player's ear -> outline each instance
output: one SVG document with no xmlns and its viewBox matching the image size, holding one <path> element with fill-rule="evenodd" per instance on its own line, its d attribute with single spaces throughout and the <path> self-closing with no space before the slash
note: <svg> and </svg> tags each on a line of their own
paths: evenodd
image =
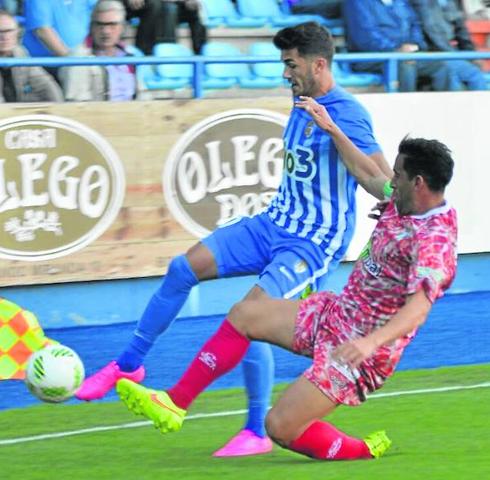
<svg viewBox="0 0 490 480">
<path fill-rule="evenodd" d="M 425 179 L 422 175 L 416 175 L 414 178 L 414 186 L 419 188 L 427 185 L 427 183 Z"/>
<path fill-rule="evenodd" d="M 318 74 L 322 72 L 326 69 L 328 68 L 327 60 L 325 58 L 321 57 L 317 57 L 314 62 L 314 68 L 315 73 L 319 73 Z"/>
</svg>

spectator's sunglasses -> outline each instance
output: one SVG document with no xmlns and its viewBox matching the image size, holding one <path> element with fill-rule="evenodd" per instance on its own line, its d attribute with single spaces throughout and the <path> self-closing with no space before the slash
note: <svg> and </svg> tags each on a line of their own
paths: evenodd
<svg viewBox="0 0 490 480">
<path fill-rule="evenodd" d="M 100 28 L 104 27 L 104 26 L 113 28 L 117 26 L 122 24 L 124 22 L 116 22 L 118 21 L 111 22 L 107 22 L 93 21 L 92 24 L 93 25 Z"/>
</svg>

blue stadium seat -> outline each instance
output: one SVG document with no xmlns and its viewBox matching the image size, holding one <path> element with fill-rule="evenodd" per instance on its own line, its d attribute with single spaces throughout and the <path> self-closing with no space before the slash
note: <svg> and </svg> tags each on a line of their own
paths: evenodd
<svg viewBox="0 0 490 480">
<path fill-rule="evenodd" d="M 193 73 L 193 67 L 191 63 L 188 64 L 158 64 L 150 73 L 146 72 L 144 79 L 146 85 L 149 90 L 161 89 L 166 90 L 173 90 L 190 87 L 192 83 Z M 177 43 L 157 43 L 153 49 L 153 55 L 160 57 L 191 57 L 193 54 L 191 50 L 184 45 Z"/>
<path fill-rule="evenodd" d="M 154 75 L 153 69 L 151 65 L 137 65 L 135 71 L 136 69 L 136 76 L 139 90 L 147 90 L 148 88 L 146 82 L 146 78 Z M 144 56 L 144 53 L 139 49 L 133 45 L 126 45 L 126 51 L 130 54 L 134 56 L 140 56 L 138 57 Z"/>
<path fill-rule="evenodd" d="M 262 20 L 269 25 L 272 25 L 273 20 L 291 16 L 284 15 L 281 11 L 278 4 L 275 0 L 270 1 L 268 0 L 237 0 L 237 4 L 238 10 L 242 16 L 257 18 Z M 288 25 L 301 22 L 301 20 L 295 22 L 291 21 Z"/>
<path fill-rule="evenodd" d="M 247 78 L 251 75 L 247 64 L 243 63 L 206 63 L 204 69 L 205 77 L 203 81 L 203 87 L 206 89 L 224 89 L 238 84 L 240 78 Z M 202 53 L 204 57 L 240 57 L 243 53 L 235 46 L 226 42 L 212 41 L 204 45 Z"/>
<path fill-rule="evenodd" d="M 206 26 L 209 28 L 224 26 L 234 28 L 257 28 L 265 26 L 265 20 L 261 19 L 246 17 L 239 14 L 231 0 L 203 0 L 202 2 L 206 16 Z"/>
<path fill-rule="evenodd" d="M 334 36 L 344 36 L 344 22 L 343 18 L 326 18 L 320 15 L 314 14 L 301 14 L 302 21 L 315 21 L 323 25 L 329 29 Z M 281 3 L 281 9 L 285 14 L 290 15 L 294 15 L 291 10 L 288 0 L 283 0 Z"/>
<path fill-rule="evenodd" d="M 250 65 L 251 77 L 247 78 L 240 78 L 239 82 L 241 87 L 246 88 L 273 88 L 283 86 L 285 82 L 282 76 L 284 67 L 280 59 L 280 51 L 270 42 L 256 42 L 250 45 L 248 52 L 249 56 L 258 56 L 277 57 L 278 62 L 270 63 L 257 63 Z"/>
<path fill-rule="evenodd" d="M 332 72 L 337 83 L 338 84 L 344 87 L 369 87 L 383 85 L 383 75 L 372 73 L 358 73 L 352 71 L 349 64 L 345 62 L 338 62 L 334 61 L 332 64 Z"/>
<path fill-rule="evenodd" d="M 288 14 L 282 10 L 277 0 L 237 0 L 238 11 L 244 16 L 248 17 L 265 19 L 265 22 L 273 27 L 283 28 L 281 27 L 293 26 L 299 23 L 314 20 L 331 28 L 332 34 L 337 34 L 332 29 L 338 25 L 341 20 L 329 21 L 320 16 L 316 15 Z"/>
</svg>

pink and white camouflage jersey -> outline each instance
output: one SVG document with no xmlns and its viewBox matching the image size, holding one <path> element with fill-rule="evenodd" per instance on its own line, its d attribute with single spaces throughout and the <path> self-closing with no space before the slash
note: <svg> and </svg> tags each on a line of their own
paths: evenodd
<svg viewBox="0 0 490 480">
<path fill-rule="evenodd" d="M 407 296 L 423 289 L 432 303 L 450 286 L 456 271 L 456 243 L 457 233 L 456 212 L 446 204 L 421 216 L 399 216 L 393 202 L 390 202 L 379 220 L 370 240 L 356 264 L 346 286 L 339 296 L 329 292 L 320 292 L 312 295 L 301 303 L 297 318 L 293 350 L 301 355 L 313 356 L 313 363 L 304 373 L 305 377 L 336 402 L 348 405 L 358 405 L 366 399 L 366 394 L 378 389 L 394 371 L 404 349 L 413 337 L 415 332 L 379 348 L 357 368 L 353 369 L 332 358 L 332 353 L 338 345 L 350 339 L 365 335 L 382 326 L 405 304 Z"/>
<path fill-rule="evenodd" d="M 346 286 L 336 300 L 341 314 L 337 317 L 338 321 L 345 319 L 354 336 L 364 335 L 384 325 L 405 303 L 407 297 L 422 288 L 431 302 L 442 296 L 444 291 L 449 287 L 455 277 L 457 258 L 457 222 L 455 210 L 446 204 L 421 215 L 399 216 L 392 200 L 388 205 L 374 230 L 370 240 L 357 262 Z M 385 360 L 387 370 L 379 373 L 390 375 L 394 369 L 405 347 L 414 336 L 415 332 L 395 341 L 392 345 L 381 347 L 376 353 L 377 360 Z"/>
</svg>

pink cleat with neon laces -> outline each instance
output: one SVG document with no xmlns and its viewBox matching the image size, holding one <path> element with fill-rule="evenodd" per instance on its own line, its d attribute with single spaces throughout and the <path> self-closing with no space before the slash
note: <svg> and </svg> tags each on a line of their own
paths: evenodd
<svg viewBox="0 0 490 480">
<path fill-rule="evenodd" d="M 213 457 L 224 457 L 247 456 L 263 454 L 271 452 L 273 447 L 272 441 L 267 437 L 260 437 L 250 430 L 244 429 L 232 438 L 225 446 L 213 453 Z"/>
<path fill-rule="evenodd" d="M 89 401 L 103 398 L 112 388 L 114 388 L 118 380 L 125 378 L 137 383 L 139 383 L 145 378 L 145 370 L 143 366 L 141 366 L 133 372 L 125 372 L 120 369 L 116 361 L 111 361 L 110 363 L 94 374 L 86 379 L 78 390 L 75 395 L 79 400 Z"/>
</svg>

